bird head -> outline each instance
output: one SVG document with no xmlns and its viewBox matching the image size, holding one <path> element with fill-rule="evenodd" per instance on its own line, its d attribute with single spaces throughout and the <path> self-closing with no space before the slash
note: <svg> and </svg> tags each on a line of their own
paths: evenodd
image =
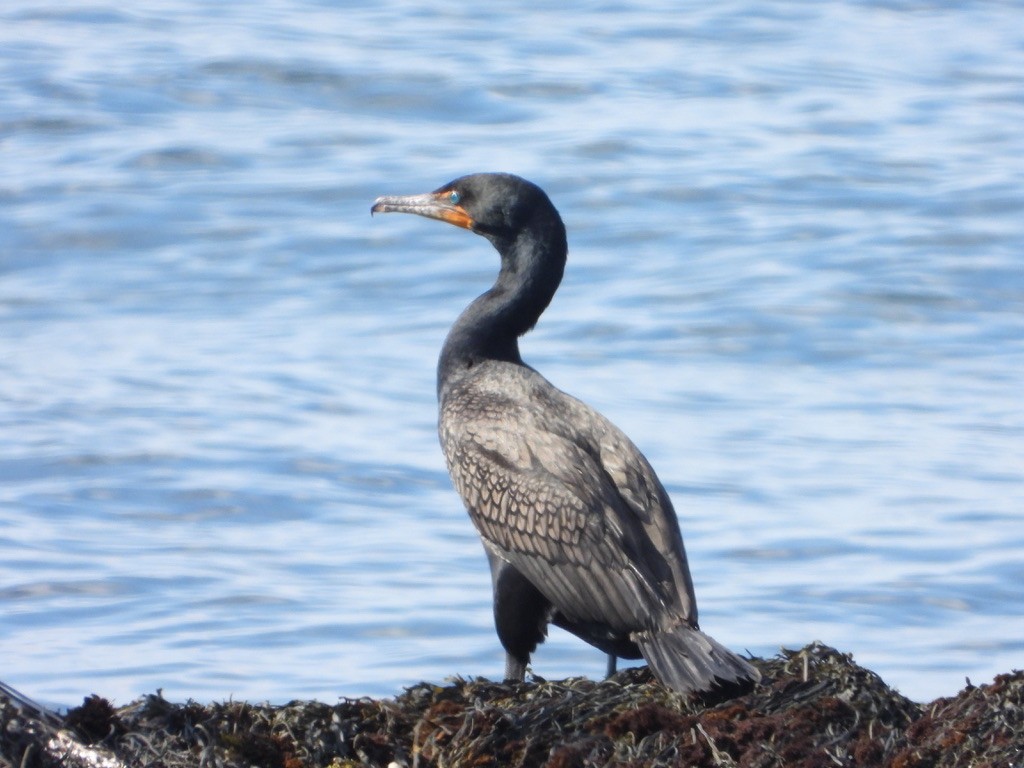
<svg viewBox="0 0 1024 768">
<path fill-rule="evenodd" d="M 546 194 L 534 184 L 515 175 L 503 173 L 479 173 L 458 178 L 426 194 L 378 197 L 370 212 L 397 212 L 410 213 L 447 222 L 480 234 L 494 241 L 511 241 L 537 217 L 558 219 L 558 215 Z"/>
</svg>

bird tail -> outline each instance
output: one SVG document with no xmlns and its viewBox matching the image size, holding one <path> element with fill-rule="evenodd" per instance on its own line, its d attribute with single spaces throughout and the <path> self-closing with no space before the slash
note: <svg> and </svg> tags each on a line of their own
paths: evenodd
<svg viewBox="0 0 1024 768">
<path fill-rule="evenodd" d="M 650 630 L 633 634 L 633 638 L 658 679 L 668 687 L 680 693 L 710 695 L 719 700 L 749 692 L 761 678 L 760 672 L 748 662 L 702 632 L 682 623 L 665 630 Z"/>
</svg>

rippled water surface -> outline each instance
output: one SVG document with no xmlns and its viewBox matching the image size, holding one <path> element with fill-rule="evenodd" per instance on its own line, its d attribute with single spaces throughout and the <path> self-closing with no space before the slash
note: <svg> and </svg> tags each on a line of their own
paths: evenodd
<svg viewBox="0 0 1024 768">
<path fill-rule="evenodd" d="M 422 679 L 501 674 L 502 656 L 491 626 L 488 572 L 478 540 L 449 484 L 435 438 L 434 362 L 449 323 L 494 276 L 497 260 L 484 239 L 419 218 L 368 216 L 377 194 L 426 191 L 471 170 L 510 170 L 547 188 L 570 228 L 571 257 L 563 289 L 522 352 L 556 384 L 601 408 L 642 446 L 677 501 L 706 630 L 731 646 L 763 655 L 818 639 L 850 652 L 912 698 L 927 700 L 1024 664 L 1024 31 L 1018 3 L 561 3 L 555 8 L 387 0 L 345 8 L 315 0 L 9 3 L 0 10 L 0 679 L 44 700 L 72 705 L 93 691 L 123 702 L 161 687 L 169 698 L 272 700 L 392 694 Z M 601 675 L 602 655 L 558 631 L 534 659 L 540 676 Z"/>
</svg>

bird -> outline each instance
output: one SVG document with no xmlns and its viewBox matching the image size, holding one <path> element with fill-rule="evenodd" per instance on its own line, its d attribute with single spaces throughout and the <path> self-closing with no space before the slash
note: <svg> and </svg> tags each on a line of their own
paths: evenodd
<svg viewBox="0 0 1024 768">
<path fill-rule="evenodd" d="M 438 434 L 449 474 L 484 545 L 491 572 L 495 628 L 506 655 L 505 681 L 522 682 L 537 646 L 545 640 L 549 623 L 561 627 L 607 654 L 609 675 L 615 671 L 618 658 L 645 659 L 659 682 L 680 693 L 697 696 L 734 695 L 751 690 L 761 676 L 754 666 L 700 630 L 695 594 L 679 524 L 671 500 L 647 459 L 628 437 L 595 409 L 557 388 L 520 357 L 519 339 L 536 325 L 562 281 L 568 253 L 566 227 L 548 195 L 536 184 L 509 173 L 478 173 L 454 179 L 428 194 L 377 197 L 370 213 L 408 213 L 443 221 L 485 237 L 500 255 L 500 269 L 493 285 L 468 305 L 453 324 L 443 344 L 437 366 Z"/>
</svg>

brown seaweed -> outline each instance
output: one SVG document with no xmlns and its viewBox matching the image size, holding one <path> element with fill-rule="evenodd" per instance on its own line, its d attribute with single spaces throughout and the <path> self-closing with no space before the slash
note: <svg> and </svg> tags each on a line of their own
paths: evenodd
<svg viewBox="0 0 1024 768">
<path fill-rule="evenodd" d="M 582 678 L 514 684 L 456 678 L 445 685 L 420 683 L 393 699 L 343 699 L 335 704 L 296 701 L 283 706 L 257 705 L 244 702 L 174 704 L 156 693 L 117 709 L 95 695 L 61 719 L 0 686 L 0 767 L 5 768 L 97 767 L 102 759 L 127 768 L 354 768 L 358 766 L 404 766 L 408 768 L 475 768 L 516 766 L 558 768 L 677 766 L 824 768 L 839 766 L 914 768 L 957 766 L 1016 768 L 1024 767 L 1024 672 L 999 675 L 991 684 L 966 687 L 959 695 L 919 706 L 890 688 L 875 674 L 855 664 L 850 656 L 818 643 L 765 660 L 751 660 L 763 673 L 762 683 L 749 694 L 710 706 L 675 694 L 653 680 L 646 668 L 627 669 L 600 683 Z"/>
</svg>

